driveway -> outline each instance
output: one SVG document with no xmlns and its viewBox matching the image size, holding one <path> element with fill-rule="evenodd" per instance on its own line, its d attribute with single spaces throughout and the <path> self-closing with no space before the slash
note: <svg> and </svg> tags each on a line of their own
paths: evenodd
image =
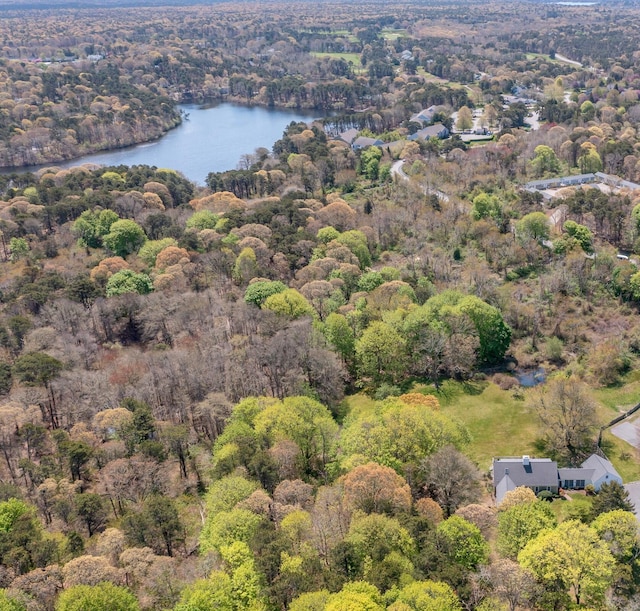
<svg viewBox="0 0 640 611">
<path fill-rule="evenodd" d="M 634 504 L 635 508 L 635 514 L 638 519 L 640 519 L 640 481 L 636 481 L 623 485 L 629 494 L 630 500 Z"/>
<path fill-rule="evenodd" d="M 403 168 L 404 160 L 401 159 L 393 163 L 390 171 L 392 176 L 398 180 L 409 181 L 412 179 L 404 172 Z M 449 201 L 449 197 L 443 192 L 424 185 L 419 185 L 425 195 L 434 194 L 441 200 L 447 202 Z"/>
<path fill-rule="evenodd" d="M 635 416 L 630 420 L 623 421 L 611 428 L 611 432 L 617 437 L 627 442 L 634 447 L 640 449 L 640 431 L 637 425 L 639 417 Z M 636 517 L 640 520 L 640 481 L 636 481 L 625 484 L 624 486 L 628 493 L 631 501 L 634 504 Z"/>
<path fill-rule="evenodd" d="M 633 418 L 632 421 L 623 421 L 611 428 L 611 432 L 617 437 L 625 441 L 636 448 L 640 448 L 640 431 L 637 426 L 637 418 Z"/>
</svg>

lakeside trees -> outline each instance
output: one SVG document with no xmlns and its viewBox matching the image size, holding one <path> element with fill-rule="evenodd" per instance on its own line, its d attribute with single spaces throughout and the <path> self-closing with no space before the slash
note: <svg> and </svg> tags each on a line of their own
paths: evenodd
<svg viewBox="0 0 640 611">
<path fill-rule="evenodd" d="M 196 187 L 171 169 L 88 166 L 0 178 L 0 608 L 36 610 L 80 608 L 279 610 L 559 609 L 633 605 L 637 592 L 638 533 L 625 490 L 605 485 L 598 496 L 558 508 L 518 489 L 497 510 L 490 505 L 485 468 L 468 458 L 534 442 L 534 413 L 516 407 L 530 405 L 539 413 L 547 448 L 570 463 L 592 448 L 600 418 L 591 389 L 617 381 L 638 361 L 638 270 L 633 254 L 617 257 L 619 246 L 638 250 L 638 196 L 626 187 L 562 189 L 551 203 L 517 186 L 533 178 L 602 167 L 629 179 L 637 179 L 637 73 L 632 52 L 605 73 L 534 54 L 549 42 L 543 32 L 566 42 L 579 10 L 585 10 L 580 38 L 593 40 L 610 8 L 544 7 L 470 6 L 464 17 L 455 7 L 380 6 L 337 6 L 321 18 L 310 5 L 292 15 L 276 5 L 263 7 L 258 21 L 248 7 L 210 7 L 118 9 L 73 41 L 59 15 L 8 19 L 16 39 L 3 47 L 0 111 L 16 145 L 59 122 L 111 146 L 128 124 L 146 133 L 134 97 L 153 111 L 171 113 L 175 100 L 221 96 L 262 104 L 330 107 L 339 112 L 322 124 L 291 124 L 271 151 L 248 152 L 239 170 L 209 174 L 206 187 Z M 434 105 L 436 118 L 446 123 L 452 110 L 484 106 L 484 116 L 501 130 L 494 141 L 468 148 L 461 140 L 408 142 L 414 113 Z M 520 101 L 504 109 L 502 99 L 516 88 L 540 96 L 541 116 L 563 123 L 521 131 L 530 109 Z M 511 369 L 543 366 L 550 379 L 539 391 L 520 388 Z M 524 436 L 509 440 L 491 417 L 507 401 Z M 385 143 L 358 151 L 334 136 L 350 127 Z M 460 393 L 474 397 L 493 382 L 495 403 L 459 409 Z M 30 53 L 63 58 L 55 49 L 71 46 L 78 59 L 42 65 L 26 62 Z M 57 27 L 60 35 L 31 47 L 22 43 Z M 633 460 L 616 451 L 612 458 L 634 473 Z M 541 26 L 525 49 L 521 30 Z M 472 28 L 500 21 L 477 40 Z M 586 60 L 585 41 L 566 43 Z M 631 7 L 622 8 L 630 29 L 637 19 Z"/>
</svg>

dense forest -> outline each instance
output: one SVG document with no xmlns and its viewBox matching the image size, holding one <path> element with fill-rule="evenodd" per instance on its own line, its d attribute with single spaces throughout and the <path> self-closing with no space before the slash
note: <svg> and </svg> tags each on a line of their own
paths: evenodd
<svg viewBox="0 0 640 611">
<path fill-rule="evenodd" d="M 40 163 L 157 137 L 179 121 L 177 102 L 217 98 L 273 106 L 323 108 L 334 112 L 323 121 L 290 124 L 272 148 L 247 151 L 238 169 L 211 173 L 201 188 L 170 168 L 84 165 L 0 175 L 0 609 L 11 611 L 208 611 L 477 611 L 639 609 L 640 531 L 628 491 L 616 483 L 556 495 L 516 486 L 496 506 L 490 468 L 492 456 L 536 455 L 574 468 L 595 451 L 606 454 L 627 483 L 640 480 L 639 449 L 608 432 L 607 423 L 638 402 L 640 339 L 640 154 L 636 8 L 529 4 L 341 5 L 281 4 L 79 10 L 9 12 L 0 24 L 0 157 L 3 165 Z M 426 110 L 454 136 L 416 139 Z M 353 147 L 346 130 L 374 145 Z M 569 184 L 584 173 L 586 184 Z"/>
</svg>

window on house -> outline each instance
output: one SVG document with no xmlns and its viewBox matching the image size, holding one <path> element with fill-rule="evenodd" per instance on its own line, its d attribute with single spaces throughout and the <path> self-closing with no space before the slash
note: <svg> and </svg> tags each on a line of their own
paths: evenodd
<svg viewBox="0 0 640 611">
<path fill-rule="evenodd" d="M 576 480 L 576 488 L 584 488 L 585 486 L 585 480 Z"/>
</svg>

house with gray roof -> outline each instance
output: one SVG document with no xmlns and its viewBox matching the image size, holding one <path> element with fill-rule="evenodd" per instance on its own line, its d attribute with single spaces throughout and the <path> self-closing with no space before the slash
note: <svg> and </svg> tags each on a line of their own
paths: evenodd
<svg viewBox="0 0 640 611">
<path fill-rule="evenodd" d="M 580 490 L 591 484 L 597 492 L 603 484 L 615 481 L 622 484 L 622 479 L 611 462 L 600 454 L 592 454 L 578 467 L 558 468 L 557 462 L 547 458 L 531 458 L 527 455 L 517 458 L 494 458 L 492 466 L 494 490 L 497 505 L 501 502 L 507 492 L 521 486 L 526 486 L 536 493 L 546 490 L 557 494 L 561 487 L 566 490 Z"/>
<path fill-rule="evenodd" d="M 615 481 L 622 485 L 622 479 L 611 462 L 602 456 L 597 454 L 593 454 L 583 462 L 581 466 L 584 470 L 593 470 L 591 478 L 590 484 L 594 486 L 595 490 L 599 491 L 602 484 Z"/>
<path fill-rule="evenodd" d="M 424 109 L 410 117 L 410 121 L 425 124 L 431 123 L 433 120 L 433 118 L 437 111 L 437 106 L 433 105 L 428 108 Z"/>
<path fill-rule="evenodd" d="M 533 458 L 526 455 L 519 458 L 494 458 L 492 468 L 495 494 L 497 505 L 501 502 L 507 492 L 521 486 L 529 487 L 536 493 L 546 490 L 558 494 L 559 484 L 557 463 L 548 458 Z"/>
<path fill-rule="evenodd" d="M 449 130 L 442 124 L 438 123 L 424 128 L 413 134 L 408 137 L 409 140 L 416 140 L 420 139 L 424 140 L 428 140 L 433 137 L 441 139 L 446 139 L 450 134 Z"/>
<path fill-rule="evenodd" d="M 343 141 L 350 145 L 351 145 L 358 136 L 359 131 L 355 128 L 351 128 L 339 134 L 339 138 Z"/>
<path fill-rule="evenodd" d="M 360 136 L 355 139 L 352 143 L 352 147 L 354 150 L 366 148 L 370 146 L 380 146 L 384 144 L 382 140 L 375 138 Z"/>
</svg>

